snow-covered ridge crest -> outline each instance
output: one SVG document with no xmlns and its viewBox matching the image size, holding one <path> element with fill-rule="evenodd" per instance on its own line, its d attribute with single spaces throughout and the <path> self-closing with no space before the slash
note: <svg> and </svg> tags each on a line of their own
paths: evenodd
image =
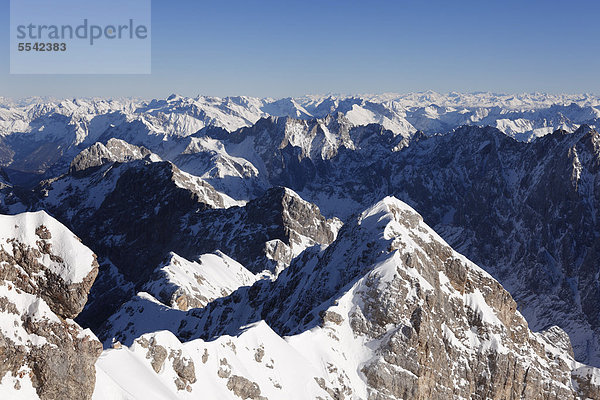
<svg viewBox="0 0 600 400">
<path fill-rule="evenodd" d="M 218 250 L 218 252 L 201 255 L 196 261 L 189 261 L 175 253 L 171 252 L 165 262 L 158 266 L 148 281 L 142 286 L 142 290 L 150 294 L 163 303 L 173 308 L 186 311 L 190 308 L 201 308 L 218 298 L 226 296 L 242 286 L 250 286 L 259 278 L 237 262 Z"/>
<path fill-rule="evenodd" d="M 428 135 L 448 133 L 462 125 L 491 126 L 520 141 L 530 141 L 559 129 L 573 131 L 583 124 L 598 126 L 600 118 L 600 98 L 588 95 L 559 96 L 545 95 L 447 94 L 421 93 L 419 94 L 371 96 L 306 96 L 293 99 L 267 99 L 244 97 L 229 97 L 223 98 L 200 96 L 193 98 L 177 96 L 151 101 L 129 100 L 78 99 L 26 105 L 13 105 L 0 108 L 0 137 L 6 138 L 3 142 L 4 151 L 0 152 L 0 164 L 26 173 L 65 172 L 73 158 L 85 147 L 114 138 L 122 139 L 134 145 L 143 146 L 165 159 L 173 159 L 178 155 L 174 153 L 183 139 L 203 135 L 212 130 L 222 130 L 226 133 L 254 126 L 265 118 L 292 118 L 286 139 L 312 157 L 329 158 L 342 149 L 353 149 L 352 141 L 344 135 L 348 128 L 376 124 L 407 140 L 420 130 Z M 339 115 L 344 116 L 343 128 L 329 123 Z"/>
<path fill-rule="evenodd" d="M 424 222 L 422 216 L 407 204 L 393 196 L 388 196 L 360 214 L 358 221 L 358 225 L 365 229 L 376 232 L 380 231 L 382 239 L 390 242 L 389 249 L 392 250 L 400 249 L 405 252 L 415 251 L 425 243 L 430 243 L 434 242 L 445 246 L 450 247 L 448 243 Z M 457 259 L 487 278 L 493 279 L 491 275 L 459 253 L 456 254 Z M 420 240 L 420 244 L 416 242 Z"/>
<path fill-rule="evenodd" d="M 57 275 L 67 284 L 81 283 L 97 267 L 95 257 L 92 251 L 81 243 L 79 239 L 63 225 L 43 211 L 29 212 L 13 216 L 0 215 L 0 249 L 14 256 L 13 242 L 21 243 L 31 248 L 40 250 L 38 258 L 40 263 L 44 265 L 48 270 Z"/>
<path fill-rule="evenodd" d="M 105 130 L 123 123 L 137 121 L 155 134 L 166 138 L 172 136 L 188 136 L 207 126 L 216 126 L 231 131 L 254 124 L 261 118 L 271 116 L 286 116 L 304 119 L 321 118 L 341 112 L 357 125 L 378 123 L 397 133 L 408 134 L 417 129 L 426 129 L 425 120 L 439 120 L 444 124 L 476 122 L 488 120 L 506 120 L 498 126 L 514 120 L 515 125 L 507 128 L 520 130 L 525 129 L 532 117 L 537 118 L 540 110 L 548 109 L 546 116 L 563 114 L 569 118 L 583 118 L 598 117 L 600 97 L 587 94 L 572 95 L 529 94 L 509 95 L 486 93 L 453 93 L 445 94 L 427 92 L 422 93 L 345 96 L 328 95 L 278 99 L 247 97 L 220 97 L 200 96 L 193 98 L 173 95 L 166 99 L 156 99 L 149 101 L 130 99 L 115 100 L 97 99 L 76 99 L 57 102 L 37 99 L 30 104 L 26 101 L 17 103 L 5 102 L 4 108 L 0 109 L 0 137 L 17 132 L 23 133 L 32 132 L 56 139 L 60 138 L 51 129 L 55 124 L 71 126 L 78 143 L 89 143 L 97 140 Z M 52 114 L 64 117 L 54 121 L 50 118 Z M 534 115 L 527 112 L 539 112 Z"/>
<path fill-rule="evenodd" d="M 395 228 L 400 228 L 408 223 L 411 227 L 416 227 L 422 223 L 422 219 L 410 206 L 393 196 L 388 196 L 363 212 L 358 219 L 358 224 L 365 229 L 369 229 L 376 231 L 383 228 L 383 235 L 384 239 L 393 239 L 400 234 Z"/>
</svg>

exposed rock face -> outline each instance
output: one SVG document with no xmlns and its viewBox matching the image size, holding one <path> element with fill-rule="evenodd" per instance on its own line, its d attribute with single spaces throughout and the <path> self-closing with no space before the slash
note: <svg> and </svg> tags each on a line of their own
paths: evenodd
<svg viewBox="0 0 600 400">
<path fill-rule="evenodd" d="M 87 295 L 98 273 L 98 265 L 95 255 L 88 249 L 70 232 L 66 228 L 43 212 L 21 214 L 17 216 L 0 216 L 0 263 L 4 266 L 0 271 L 0 279 L 12 282 L 18 289 L 43 299 L 54 313 L 64 318 L 73 318 L 81 312 L 87 300 Z M 86 273 L 81 271 L 80 263 L 89 269 Z"/>
<path fill-rule="evenodd" d="M 89 330 L 84 330 L 71 320 L 83 309 L 88 293 L 98 272 L 98 266 L 95 255 L 88 249 L 66 228 L 43 212 L 9 216 L 0 216 L 0 340 L 0 380 L 14 383 L 12 387 L 2 387 L 2 393 L 7 396 L 30 396 L 44 399 L 91 398 L 95 383 L 95 362 L 103 347 Z"/>
<path fill-rule="evenodd" d="M 496 277 L 514 297 L 532 329 L 539 330 L 551 325 L 558 325 L 570 334 L 577 360 L 596 365 L 600 363 L 600 321 L 597 308 L 600 301 L 600 288 L 594 281 L 599 271 L 598 256 L 600 225 L 596 216 L 600 203 L 600 134 L 583 126 L 576 133 L 556 132 L 529 144 L 517 143 L 495 130 L 464 128 L 449 136 L 424 140 L 405 150 L 400 162 L 392 169 L 391 182 L 398 197 L 407 199 L 448 242 Z"/>
<path fill-rule="evenodd" d="M 44 183 L 36 190 L 41 196 L 32 207 L 47 209 L 63 221 L 101 256 L 105 262 L 108 276 L 99 278 L 99 284 L 120 281 L 110 278 L 116 274 L 121 276 L 125 282 L 139 283 L 146 279 L 180 239 L 182 216 L 188 213 L 234 204 L 228 197 L 220 194 L 202 180 L 182 172 L 169 162 L 153 162 L 149 159 L 120 164 L 110 162 L 95 168 L 88 168 Z M 89 327 L 106 317 L 101 314 L 115 310 L 110 306 L 116 302 L 120 305 L 128 292 L 116 293 L 118 299 L 114 299 L 113 293 L 97 292 L 92 288 L 96 311 L 83 313 Z"/>
<path fill-rule="evenodd" d="M 74 223 L 74 230 L 87 232 L 83 239 L 95 243 L 99 253 L 109 258 L 127 279 L 136 282 L 148 277 L 153 267 L 159 264 L 170 249 L 177 249 L 176 243 L 181 239 L 181 218 L 188 213 L 201 211 L 216 207 L 224 207 L 226 200 L 209 185 L 197 178 L 182 173 L 172 164 L 163 162 L 153 163 L 145 163 L 134 165 L 124 164 L 113 190 L 108 193 L 99 208 L 87 219 Z"/>
<path fill-rule="evenodd" d="M 3 168 L 0 168 L 0 189 L 2 189 L 6 187 L 11 186 L 9 177 L 8 176 Z"/>
<path fill-rule="evenodd" d="M 197 382 L 195 364 L 187 350 L 183 347 L 171 333 L 167 332 L 157 332 L 151 334 L 140 336 L 131 347 L 131 351 L 138 356 L 143 355 L 142 363 L 148 363 L 154 373 L 164 377 L 170 390 L 178 395 L 173 397 L 180 398 L 187 392 L 192 392 L 192 385 Z M 109 353 L 113 352 L 128 353 L 129 349 L 124 348 L 116 350 L 110 350 Z M 131 379 L 135 380 L 137 376 L 133 375 L 137 371 L 132 371 L 132 375 Z M 154 379 L 161 379 L 157 377 Z"/>
<path fill-rule="evenodd" d="M 442 136 L 398 134 L 387 105 L 368 104 L 384 125 L 355 126 L 367 104 L 358 98 L 303 109 L 293 102 L 298 118 L 270 117 L 232 133 L 188 124 L 186 112 L 197 113 L 191 104 L 175 125 L 185 128 L 186 139 L 164 140 L 178 132 L 154 132 L 152 125 L 167 117 L 149 114 L 150 123 L 113 114 L 94 119 L 94 133 L 58 115 L 53 122 L 65 129 L 60 140 L 41 139 L 29 145 L 26 134 L 0 139 L 0 159 L 31 172 L 66 170 L 79 145 L 118 136 L 143 145 L 204 178 L 191 176 L 169 162 L 161 162 L 147 150 L 116 139 L 92 146 L 75 157 L 68 174 L 41 184 L 34 197 L 0 176 L 0 212 L 15 213 L 25 208 L 50 210 L 101 255 L 101 275 L 79 320 L 97 329 L 105 341 L 115 336 L 133 349 L 139 337 L 163 328 L 177 333 L 179 341 L 172 338 L 140 353 L 153 377 L 168 371 L 168 386 L 178 398 L 196 389 L 204 375 L 216 380 L 214 397 L 280 397 L 296 391 L 295 380 L 315 398 L 548 398 L 599 397 L 599 370 L 575 362 L 574 357 L 598 366 L 600 350 L 598 266 L 599 252 L 600 135 L 584 126 L 574 133 L 559 131 L 527 144 L 514 141 L 496 129 L 467 127 Z M 61 250 L 54 230 L 44 223 L 29 229 L 33 239 L 2 241 L 0 277 L 12 285 L 0 299 L 0 312 L 24 330 L 14 337 L 9 330 L 0 332 L 0 355 L 6 359 L 0 370 L 11 387 L 52 397 L 73 396 L 54 384 L 61 377 L 81 373 L 87 383 L 97 341 L 78 342 L 77 326 L 62 319 L 79 315 L 94 274 L 74 277 L 65 272 L 72 263 Z M 322 214 L 346 218 L 390 193 L 414 206 L 443 238 L 499 280 L 518 303 L 495 281 L 458 255 L 425 227 L 417 214 L 388 198 L 375 214 L 352 218 L 334 242 L 341 223 Z M 429 106 L 404 114 L 410 126 L 433 132 L 451 130 L 463 116 L 443 107 Z M 221 250 L 250 269 L 234 279 L 223 263 L 227 284 L 197 273 L 203 253 Z M 86 355 L 79 364 L 69 348 L 54 365 L 56 376 L 49 373 L 55 340 L 60 345 L 70 341 Z M 556 107 L 554 111 L 586 114 L 579 107 Z M 181 255 L 180 266 L 165 260 L 171 251 Z M 321 208 L 305 201 L 289 189 L 268 187 L 286 184 Z M 342 113 L 315 119 L 314 111 L 327 110 Z M 518 134 L 510 122 L 491 119 L 504 128 Z M 250 285 L 265 268 L 271 276 Z M 28 371 L 24 366 L 28 359 L 40 361 Z M 249 203 L 233 201 L 214 187 Z M 182 99 L 172 98 L 159 107 L 169 107 Z M 534 124 L 520 133 L 536 135 Z M 42 342 L 49 329 L 60 332 Z M 288 365 L 303 367 L 297 377 Z M 560 125 L 561 116 L 542 127 Z M 598 119 L 597 109 L 585 118 Z M 253 124 L 257 117 L 237 126 Z"/>
<path fill-rule="evenodd" d="M 259 386 L 255 383 L 242 376 L 237 375 L 233 375 L 228 378 L 227 384 L 227 388 L 233 392 L 236 396 L 244 400 L 249 399 L 255 400 L 256 399 L 260 399 L 260 390 Z"/>
<path fill-rule="evenodd" d="M 166 359 L 168 354 L 166 348 L 156 343 L 155 338 L 151 337 L 149 340 L 141 336 L 137 341 L 141 346 L 148 349 L 146 356 L 146 358 L 150 360 L 153 369 L 156 373 L 160 372 Z"/>
<path fill-rule="evenodd" d="M 0 214 L 14 214 L 22 212 L 26 210 L 26 205 L 19 195 L 24 191 L 13 186 L 8 175 L 3 168 L 0 168 Z"/>
<path fill-rule="evenodd" d="M 99 259 L 99 271 L 98 276 L 94 283 L 88 296 L 88 301 L 83 310 L 76 319 L 79 323 L 94 330 L 113 313 L 116 309 L 130 298 L 136 294 L 135 286 L 132 282 L 127 280 L 119 271 L 116 266 L 106 259 Z"/>
<path fill-rule="evenodd" d="M 251 271 L 257 273 L 266 269 L 278 273 L 290 264 L 292 259 L 306 248 L 318 244 L 328 244 L 333 241 L 341 224 L 338 219 L 325 219 L 315 205 L 305 201 L 288 188 L 277 187 L 269 190 L 262 196 L 243 207 L 235 207 L 224 210 L 220 209 L 191 215 L 185 221 L 187 236 L 194 238 L 194 244 L 187 246 L 198 254 L 220 250 L 241 263 Z"/>
<path fill-rule="evenodd" d="M 362 188 L 345 185 L 350 175 L 357 173 L 361 176 L 368 175 L 379 181 L 376 171 L 368 171 L 372 164 L 376 164 L 378 158 L 406 145 L 407 139 L 375 124 L 364 126 L 353 126 L 345 116 L 339 113 L 320 119 L 305 120 L 292 118 L 274 117 L 260 119 L 255 125 L 231 133 L 209 130 L 204 133 L 214 140 L 218 140 L 226 153 L 239 159 L 251 161 L 257 172 L 254 176 L 247 177 L 244 181 L 251 182 L 259 190 L 246 194 L 244 198 L 253 198 L 260 194 L 261 187 L 285 186 L 298 192 L 318 181 L 321 198 L 349 197 L 349 193 L 339 193 L 342 185 L 345 191 L 378 189 L 375 183 Z M 206 151 L 199 149 L 192 155 L 201 161 L 206 155 Z M 320 178 L 326 176 L 340 178 L 323 183 Z M 340 159 L 350 159 L 351 163 L 339 163 Z M 186 161 L 187 166 L 191 165 L 191 154 Z M 359 169 L 355 164 L 366 159 Z M 229 193 L 228 188 L 221 185 L 223 191 Z M 209 165 L 203 169 L 211 169 Z"/>
<path fill-rule="evenodd" d="M 213 301 L 208 306 L 185 313 L 167 308 L 152 306 L 151 299 L 140 298 L 127 304 L 130 314 L 144 321 L 157 321 L 154 327 L 130 327 L 127 318 L 112 318 L 109 336 L 128 343 L 146 330 L 172 329 L 184 343 L 172 342 L 171 346 L 197 349 L 191 354 L 196 366 L 210 376 L 216 375 L 228 390 L 239 390 L 248 398 L 280 392 L 284 398 L 301 398 L 285 383 L 288 376 L 296 374 L 296 380 L 314 374 L 305 389 L 316 397 L 341 399 L 360 398 L 394 400 L 403 398 L 418 399 L 477 398 L 574 399 L 579 395 L 594 392 L 599 371 L 592 368 L 587 375 L 573 359 L 568 336 L 556 326 L 540 334 L 531 332 L 512 298 L 496 280 L 450 247 L 424 223 L 420 215 L 405 204 L 393 198 L 386 198 L 343 227 L 335 241 L 324 250 L 311 249 L 298 258 L 273 281 L 263 280 L 248 288 L 240 288 L 228 297 Z M 302 353 L 305 361 L 292 361 L 295 350 Z M 289 336 L 283 344 L 274 339 L 275 333 Z M 316 372 L 311 363 L 327 366 Z M 275 368 L 278 379 L 271 377 L 270 368 Z M 254 324 L 262 319 L 273 328 L 273 333 L 264 323 Z M 218 338 L 216 342 L 204 342 L 199 336 L 205 340 Z"/>
<path fill-rule="evenodd" d="M 573 376 L 573 382 L 582 398 L 587 399 L 600 399 L 600 371 L 596 368 L 585 366 L 581 366 L 573 371 L 572 378 Z"/>
<path fill-rule="evenodd" d="M 149 150 L 143 147 L 137 147 L 119 139 L 112 138 L 107 141 L 106 145 L 99 142 L 87 148 L 77 155 L 71 163 L 69 170 L 70 173 L 75 174 L 90 168 L 99 167 L 103 165 L 116 162 L 123 163 L 142 159 L 152 154 Z M 159 160 L 158 156 L 154 156 L 156 160 Z"/>
<path fill-rule="evenodd" d="M 46 182 L 37 189 L 42 198 L 32 207 L 48 209 L 64 221 L 110 265 L 139 291 L 155 269 L 171 251 L 193 261 L 202 254 L 220 250 L 236 260 L 244 262 L 251 271 L 258 272 L 266 269 L 277 273 L 288 265 L 293 257 L 310 245 L 331 243 L 341 223 L 337 219 L 326 220 L 315 206 L 304 201 L 292 191 L 281 188 L 272 189 L 262 197 L 244 207 L 229 207 L 237 203 L 228 197 L 217 192 L 203 180 L 185 173 L 170 163 L 141 160 L 120 164 L 95 153 L 105 148 L 97 144 L 96 149 L 82 153 L 77 161 L 78 165 L 97 165 L 93 168 L 80 169 L 60 178 Z M 92 289 L 93 302 L 79 320 L 89 326 L 96 327 L 115 306 L 125 301 L 130 291 L 109 294 Z M 104 282 L 116 282 L 111 267 L 106 267 L 108 277 L 102 276 L 97 284 L 105 287 Z M 186 309 L 201 303 L 181 304 Z M 108 150 L 123 143 L 115 140 Z M 189 296 L 179 298 L 182 302 L 193 299 Z"/>
<path fill-rule="evenodd" d="M 312 147 L 317 154 L 322 154 L 318 145 L 327 135 L 326 130 L 315 125 L 323 126 L 329 131 L 334 130 L 332 125 L 325 122 L 315 123 L 314 119 L 326 120 L 328 115 L 342 114 L 353 126 L 377 123 L 403 137 L 409 137 L 418 130 L 431 134 L 448 132 L 464 124 L 496 127 L 506 134 L 524 141 L 549 133 L 557 129 L 575 129 L 581 123 L 597 124 L 600 117 L 598 97 L 589 95 L 555 96 L 544 95 L 504 96 L 489 93 L 477 94 L 460 94 L 415 93 L 399 96 L 374 96 L 350 97 L 328 96 L 274 99 L 249 98 L 244 96 L 223 98 L 207 97 L 189 98 L 174 96 L 149 102 L 134 100 L 67 100 L 56 103 L 8 105 L 0 105 L 0 164 L 19 171 L 49 172 L 58 175 L 66 172 L 71 161 L 81 149 L 98 141 L 119 138 L 136 145 L 142 145 L 156 152 L 180 138 L 187 138 L 202 129 L 220 127 L 230 132 L 253 125 L 262 117 L 291 117 L 307 121 L 302 134 L 316 138 Z M 337 150 L 336 145 L 324 147 L 324 154 Z"/>
</svg>

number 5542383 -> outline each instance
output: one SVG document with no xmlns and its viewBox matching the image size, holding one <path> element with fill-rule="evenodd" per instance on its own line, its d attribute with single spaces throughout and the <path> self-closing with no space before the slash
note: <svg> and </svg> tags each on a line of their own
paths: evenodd
<svg viewBox="0 0 600 400">
<path fill-rule="evenodd" d="M 21 51 L 51 52 L 66 51 L 67 47 L 66 43 L 54 43 L 49 42 L 45 43 L 18 43 L 18 51 L 23 52 Z"/>
</svg>

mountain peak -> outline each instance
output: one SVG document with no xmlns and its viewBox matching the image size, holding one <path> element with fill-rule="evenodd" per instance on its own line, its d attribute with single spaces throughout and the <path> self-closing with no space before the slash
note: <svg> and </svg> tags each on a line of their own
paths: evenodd
<svg viewBox="0 0 600 400">
<path fill-rule="evenodd" d="M 484 397 L 537 396 L 541 393 L 567 398 L 575 396 L 571 373 L 582 381 L 582 388 L 592 394 L 595 369 L 589 376 L 572 361 L 566 335 L 556 327 L 544 334 L 534 334 L 529 330 L 514 301 L 498 282 L 441 241 L 410 207 L 393 197 L 387 197 L 347 224 L 327 249 L 307 251 L 273 281 L 261 280 L 249 288 L 241 288 L 201 309 L 176 313 L 152 304 L 152 300 L 142 296 L 128 303 L 107 326 L 109 334 L 134 345 L 128 351 L 137 352 L 136 339 L 144 330 L 128 329 L 127 320 L 118 316 L 127 314 L 157 323 L 152 332 L 171 325 L 179 340 L 186 342 L 183 346 L 172 338 L 161 342 L 170 349 L 198 348 L 202 351 L 187 353 L 198 370 L 197 377 L 218 375 L 224 379 L 215 383 L 234 391 L 232 381 L 244 382 L 256 392 L 268 395 L 279 393 L 290 399 L 300 399 L 310 391 L 312 397 L 335 398 L 334 393 L 343 393 L 347 397 L 415 398 Z M 292 389 L 287 377 L 310 373 L 301 395 Z M 270 381 L 272 367 L 277 365 L 277 386 Z M 326 365 L 323 371 L 314 371 L 310 365 Z M 190 389 L 194 393 L 198 386 L 192 382 Z M 393 237 L 396 246 L 388 246 Z M 455 376 L 466 377 L 458 382 Z"/>
<path fill-rule="evenodd" d="M 161 161 L 160 157 L 154 154 L 143 146 L 139 147 L 130 144 L 120 139 L 112 138 L 107 141 L 106 145 L 100 142 L 94 144 L 84 150 L 75 157 L 71 163 L 69 170 L 70 173 L 80 173 L 91 168 L 96 168 L 109 163 L 117 162 L 121 163 L 144 159 L 149 156 L 151 161 Z"/>
</svg>

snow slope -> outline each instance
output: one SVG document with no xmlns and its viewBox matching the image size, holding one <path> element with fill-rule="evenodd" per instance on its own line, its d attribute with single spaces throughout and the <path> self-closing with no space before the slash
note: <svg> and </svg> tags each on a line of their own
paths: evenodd
<svg viewBox="0 0 600 400">
<path fill-rule="evenodd" d="M 12 216 L 0 215 L 0 352 L 2 356 L 0 367 L 0 397 L 8 399 L 69 398 L 76 392 L 89 397 L 93 391 L 94 381 L 94 364 L 101 351 L 101 344 L 89 329 L 83 329 L 72 320 L 83 308 L 90 288 L 98 271 L 95 255 L 86 247 L 64 226 L 43 211 Z"/>
<path fill-rule="evenodd" d="M 157 298 L 167 305 L 176 309 L 186 310 L 190 308 L 198 308 L 203 307 L 214 300 L 228 295 L 235 290 L 242 286 L 250 286 L 257 280 L 256 276 L 237 262 L 218 250 L 215 254 L 203 254 L 195 261 L 189 261 L 172 252 L 166 261 L 158 267 L 148 281 L 142 286 L 142 290 Z"/>
<path fill-rule="evenodd" d="M 52 273 L 59 275 L 66 284 L 79 283 L 91 273 L 95 260 L 95 256 L 91 250 L 82 244 L 80 240 L 63 225 L 43 211 L 24 213 L 13 216 L 0 215 L 0 249 L 10 255 L 14 254 L 13 240 L 34 248 L 38 248 L 39 239 L 43 236 L 52 253 L 41 254 L 39 262 L 46 266 Z"/>
</svg>

